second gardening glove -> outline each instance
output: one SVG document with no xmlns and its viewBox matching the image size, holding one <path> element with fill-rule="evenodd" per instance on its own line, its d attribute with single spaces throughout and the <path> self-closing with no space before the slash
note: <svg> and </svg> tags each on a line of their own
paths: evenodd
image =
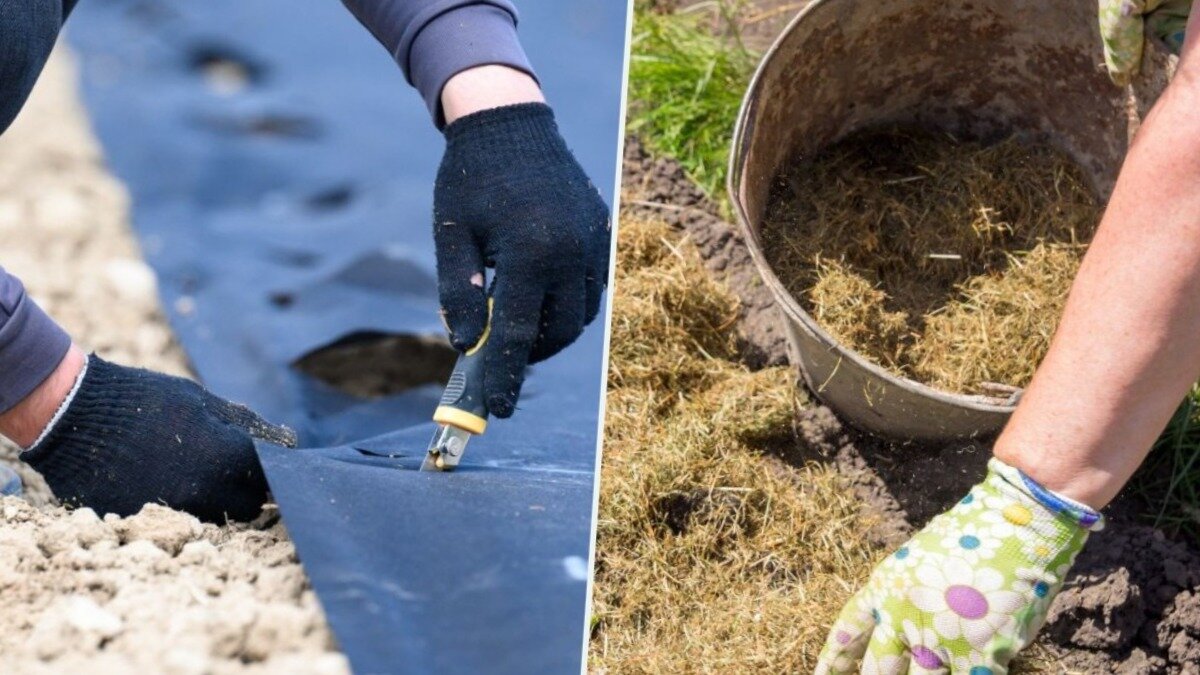
<svg viewBox="0 0 1200 675">
<path fill-rule="evenodd" d="M 21 454 L 21 459 L 40 471 L 57 498 L 72 505 L 90 507 L 100 514 L 132 515 L 151 502 L 186 511 L 206 521 L 249 520 L 256 516 L 267 499 L 267 484 L 251 438 L 291 447 L 297 442 L 293 431 L 270 424 L 247 408 L 219 398 L 190 380 L 110 363 L 92 355 L 75 388 L 46 432 L 32 447 Z"/>
<path fill-rule="evenodd" d="M 1120 86 L 1126 86 L 1140 70 L 1145 42 L 1151 39 L 1158 41 L 1174 54 L 1179 54 L 1182 48 L 1185 30 L 1192 0 L 1099 0 L 1099 20 L 1107 68 L 1113 81 Z"/>
<path fill-rule="evenodd" d="M 960 673 L 972 675 L 999 675 L 1007 672 L 1010 660 L 1032 640 L 1044 622 L 1050 604 L 1091 531 L 1102 528 L 1102 517 L 1092 509 L 1047 491 L 1018 470 L 996 459 L 990 460 L 988 477 L 949 511 L 932 520 L 927 527 L 878 566 L 865 587 L 850 600 L 835 623 L 819 659 L 817 674 L 845 674 Z"/>
<path fill-rule="evenodd" d="M 434 201 L 434 232 L 437 251 L 440 303 L 453 346 L 464 351 L 479 342 L 488 323 L 488 296 L 494 303 L 484 371 L 484 391 L 490 414 L 508 418 L 515 409 L 527 365 L 551 357 L 573 342 L 598 313 L 608 274 L 610 234 L 609 210 L 558 132 L 550 107 L 532 102 L 482 111 L 458 119 L 445 128 L 447 148 L 438 173 Z M 484 267 L 495 268 L 490 290 L 484 287 Z"/>
</svg>

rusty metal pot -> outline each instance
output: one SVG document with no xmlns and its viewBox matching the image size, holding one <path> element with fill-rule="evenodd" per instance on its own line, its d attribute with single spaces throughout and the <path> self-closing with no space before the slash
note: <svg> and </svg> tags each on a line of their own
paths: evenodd
<svg viewBox="0 0 1200 675">
<path fill-rule="evenodd" d="M 728 187 L 746 243 L 763 279 L 779 303 L 788 337 L 790 358 L 810 390 L 851 424 L 887 438 L 933 442 L 993 436 L 1004 425 L 1018 397 L 994 398 L 949 393 L 894 375 L 840 344 L 825 331 L 781 283 L 764 256 L 759 235 L 774 180 L 783 166 L 862 129 L 898 124 L 948 131 L 965 138 L 992 139 L 1012 134 L 1058 147 L 1080 165 L 1098 195 L 1107 199 L 1140 116 L 1166 84 L 1172 66 L 1164 53 L 1151 52 L 1135 90 L 1121 90 L 1111 84 L 1104 71 L 1094 0 L 814 0 L 799 13 L 764 56 L 744 99 L 734 138 Z"/>
</svg>

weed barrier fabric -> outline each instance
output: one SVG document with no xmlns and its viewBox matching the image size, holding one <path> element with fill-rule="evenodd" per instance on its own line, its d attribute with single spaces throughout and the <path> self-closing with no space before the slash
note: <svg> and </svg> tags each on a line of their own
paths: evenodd
<svg viewBox="0 0 1200 675">
<path fill-rule="evenodd" d="M 197 372 L 211 389 L 298 430 L 304 450 L 258 448 L 281 512 L 341 646 L 357 672 L 486 672 L 578 671 L 581 667 L 605 317 L 598 319 L 575 345 L 531 372 L 514 419 L 495 421 L 452 475 L 415 471 L 434 428 L 429 419 L 442 387 L 429 384 L 379 399 L 356 398 L 293 369 L 295 360 L 349 336 L 377 333 L 441 337 L 430 221 L 433 179 L 444 143 L 392 59 L 338 2 L 296 3 L 285 0 L 94 0 L 80 5 L 70 23 L 68 37 L 81 58 L 84 99 L 111 166 L 131 191 L 133 222 L 173 325 Z M 618 139 L 626 8 L 609 0 L 522 0 L 520 32 L 566 138 L 610 205 Z"/>
<path fill-rule="evenodd" d="M 539 380 L 578 383 L 576 391 L 546 387 L 524 398 L 520 414 L 528 423 L 497 423 L 470 446 L 463 464 L 452 474 L 418 472 L 432 428 L 420 425 L 340 447 L 295 452 L 270 445 L 259 449 L 290 532 L 342 645 L 358 672 L 513 672 L 576 672 L 580 671 L 594 473 L 591 455 L 578 450 L 594 446 L 599 394 L 589 380 L 591 355 L 602 347 L 602 331 L 592 330 L 579 343 L 538 371 Z"/>
</svg>

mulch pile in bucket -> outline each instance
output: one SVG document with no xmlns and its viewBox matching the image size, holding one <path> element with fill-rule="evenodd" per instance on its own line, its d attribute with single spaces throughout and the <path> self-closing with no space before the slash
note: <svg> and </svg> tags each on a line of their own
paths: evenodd
<svg viewBox="0 0 1200 675">
<path fill-rule="evenodd" d="M 896 373 L 951 392 L 992 395 L 1026 385 L 1048 346 L 1072 280 L 1103 210 L 1080 170 L 1070 159 L 1050 147 L 1009 140 L 988 144 L 961 141 L 945 134 L 892 129 L 859 134 L 833 145 L 816 156 L 801 158 L 779 173 L 761 235 L 770 265 L 797 300 L 829 333 L 848 347 Z"/>
</svg>

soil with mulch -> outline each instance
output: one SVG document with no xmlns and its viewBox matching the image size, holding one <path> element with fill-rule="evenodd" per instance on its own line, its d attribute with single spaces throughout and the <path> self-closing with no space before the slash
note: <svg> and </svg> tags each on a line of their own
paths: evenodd
<svg viewBox="0 0 1200 675">
<path fill-rule="evenodd" d="M 630 214 L 664 221 L 687 232 L 691 241 L 698 247 L 707 266 L 737 295 L 741 305 L 738 323 L 739 351 L 752 367 L 759 368 L 787 363 L 786 340 L 775 303 L 769 290 L 762 282 L 739 232 L 716 214 L 716 208 L 675 161 L 655 160 L 635 137 L 626 142 L 623 166 L 623 210 Z"/>
<path fill-rule="evenodd" d="M 1107 511 L 1107 529 L 1094 535 L 1078 560 L 1040 635 L 1039 644 L 1067 672 L 1200 673 L 1200 548 L 1193 542 L 1172 538 L 1138 519 L 1147 507 L 1132 494 L 1123 494 Z M 880 517 L 874 536 L 882 546 L 894 546 L 950 506 L 983 476 L 991 448 L 984 445 L 934 447 L 885 443 L 846 426 L 828 407 L 815 405 L 800 412 L 793 440 L 763 448 L 763 452 L 797 464 L 813 460 L 834 463 L 853 483 L 860 499 Z M 664 220 L 683 231 L 696 244 L 707 265 L 743 302 L 737 331 L 748 365 L 754 368 L 786 362 L 786 344 L 780 316 L 768 289 L 762 284 L 736 228 L 721 218 L 717 206 L 707 199 L 673 160 L 652 157 L 636 139 L 629 139 L 624 160 L 625 208 Z"/>
</svg>

